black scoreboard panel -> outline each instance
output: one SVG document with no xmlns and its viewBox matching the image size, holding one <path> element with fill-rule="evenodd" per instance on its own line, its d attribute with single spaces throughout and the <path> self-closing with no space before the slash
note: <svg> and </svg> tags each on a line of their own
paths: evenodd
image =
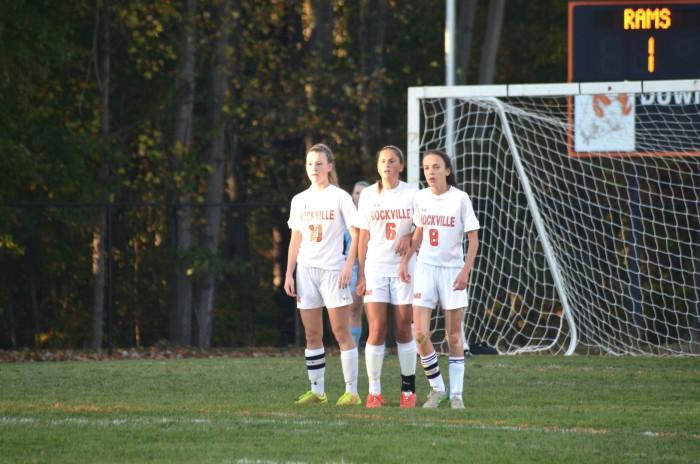
<svg viewBox="0 0 700 464">
<path fill-rule="evenodd" d="M 568 80 L 574 82 L 585 82 L 635 80 L 700 79 L 700 1 L 671 0 L 663 2 L 641 1 L 573 1 L 569 2 L 568 47 Z"/>
</svg>

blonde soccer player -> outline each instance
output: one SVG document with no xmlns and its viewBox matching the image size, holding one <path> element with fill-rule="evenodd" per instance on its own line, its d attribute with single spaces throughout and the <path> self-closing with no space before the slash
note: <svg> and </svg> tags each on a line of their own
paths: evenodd
<svg viewBox="0 0 700 464">
<path fill-rule="evenodd" d="M 384 402 L 381 386 L 381 374 L 384 360 L 388 305 L 392 303 L 394 310 L 394 328 L 401 373 L 400 407 L 407 408 L 415 407 L 416 401 L 415 387 L 416 347 L 411 329 L 412 317 L 412 284 L 399 280 L 399 270 L 402 255 L 410 248 L 410 238 L 413 215 L 413 202 L 417 189 L 400 180 L 400 175 L 404 168 L 404 156 L 399 148 L 391 145 L 378 150 L 376 161 L 379 177 L 376 183 L 364 189 L 360 196 L 358 211 L 358 224 L 359 232 L 358 255 L 359 267 L 357 291 L 364 294 L 369 333 L 365 347 L 365 359 L 369 385 L 366 407 L 371 408 L 381 407 Z"/>
<path fill-rule="evenodd" d="M 349 194 L 338 187 L 332 150 L 324 144 L 315 144 L 306 155 L 306 172 L 311 183 L 308 189 L 296 195 L 292 199 L 288 224 L 292 231 L 289 246 L 288 259 L 284 287 L 286 293 L 296 299 L 306 337 L 305 361 L 311 389 L 297 398 L 294 404 L 326 404 L 328 401 L 324 386 L 325 372 L 325 349 L 323 345 L 323 306 L 327 308 L 332 332 L 340 348 L 341 365 L 345 382 L 345 391 L 336 402 L 338 406 L 361 405 L 357 390 L 358 364 L 358 350 L 351 336 L 349 326 L 349 309 L 352 299 L 349 287 L 353 265 L 357 252 L 357 235 L 355 225 L 356 209 Z M 343 255 L 343 234 L 347 227 L 352 235 L 351 245 L 347 258 Z"/>
<path fill-rule="evenodd" d="M 414 333 L 423 368 L 431 388 L 423 408 L 435 408 L 448 401 L 452 409 L 464 409 L 462 397 L 465 365 L 462 337 L 462 322 L 464 310 L 468 303 L 467 284 L 479 247 L 478 230 L 480 226 L 474 212 L 470 198 L 466 193 L 456 188 L 453 171 L 449 157 L 439 150 L 428 150 L 422 158 L 422 168 L 428 187 L 418 192 L 415 197 L 414 208 L 414 223 L 416 227 L 410 249 L 403 257 L 400 270 L 401 279 L 406 282 L 413 281 L 413 303 Z M 430 337 L 430 322 L 432 311 L 438 303 L 442 307 L 446 323 L 449 352 L 449 392 L 447 392 L 439 367 L 437 355 Z M 415 269 L 412 279 L 408 260 L 420 246 Z M 463 241 L 465 234 L 468 241 L 466 260 L 463 249 Z"/>
</svg>

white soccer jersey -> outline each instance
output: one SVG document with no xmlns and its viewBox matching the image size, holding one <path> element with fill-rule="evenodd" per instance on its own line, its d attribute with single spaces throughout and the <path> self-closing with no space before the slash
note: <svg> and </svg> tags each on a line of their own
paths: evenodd
<svg viewBox="0 0 700 464">
<path fill-rule="evenodd" d="M 416 226 L 423 228 L 423 235 L 418 257 L 418 262 L 444 267 L 462 267 L 464 263 L 463 239 L 465 232 L 479 229 L 480 225 L 474 213 L 470 197 L 464 192 L 452 186 L 445 193 L 438 195 L 433 194 L 430 188 L 424 189 L 415 194 L 414 211 L 414 222 Z"/>
<path fill-rule="evenodd" d="M 402 256 L 397 255 L 394 248 L 398 239 L 410 232 L 413 216 L 413 202 L 417 189 L 401 180 L 397 188 L 379 190 L 377 182 L 361 191 L 358 207 L 358 227 L 369 231 L 369 237 L 368 248 L 365 263 L 365 268 L 383 276 L 397 277 Z"/>
<path fill-rule="evenodd" d="M 312 187 L 294 196 L 291 203 L 290 214 L 288 222 L 290 229 L 300 231 L 302 235 L 297 261 L 308 266 L 329 270 L 341 271 L 346 258 L 343 254 L 343 234 L 347 226 L 356 226 L 356 210 L 350 194 L 332 184 L 319 192 Z"/>
</svg>

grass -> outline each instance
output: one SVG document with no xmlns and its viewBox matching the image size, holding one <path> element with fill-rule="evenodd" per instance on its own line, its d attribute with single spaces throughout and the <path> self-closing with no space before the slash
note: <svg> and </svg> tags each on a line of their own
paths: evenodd
<svg viewBox="0 0 700 464">
<path fill-rule="evenodd" d="M 394 355 L 386 360 L 384 372 L 384 395 L 389 405 L 381 409 L 322 407 L 294 407 L 291 401 L 308 387 L 302 357 L 266 357 L 137 361 L 116 361 L 0 364 L 0 460 L 6 463 L 53 462 L 169 462 L 264 463 L 311 462 L 359 463 L 364 462 L 527 462 L 634 463 L 643 462 L 700 463 L 700 360 L 691 358 L 636 358 L 523 356 L 519 357 L 481 356 L 468 361 L 464 411 L 398 409 L 398 365 Z M 343 390 L 339 356 L 328 357 L 325 387 L 332 402 Z M 418 372 L 419 397 L 424 397 L 427 386 L 423 374 Z M 366 394 L 366 376 L 361 362 L 360 391 Z"/>
</svg>

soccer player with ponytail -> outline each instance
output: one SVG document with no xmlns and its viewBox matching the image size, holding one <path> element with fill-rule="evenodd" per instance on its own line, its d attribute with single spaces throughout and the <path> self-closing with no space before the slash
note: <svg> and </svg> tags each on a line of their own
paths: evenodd
<svg viewBox="0 0 700 464">
<path fill-rule="evenodd" d="M 324 387 L 325 373 L 325 349 L 323 345 L 323 306 L 327 308 L 332 331 L 340 349 L 341 364 L 345 383 L 345 391 L 335 403 L 339 406 L 349 406 L 362 404 L 357 392 L 358 362 L 358 351 L 350 332 L 349 321 L 349 306 L 352 301 L 349 285 L 351 280 L 353 264 L 357 254 L 356 209 L 349 194 L 337 186 L 333 153 L 325 144 L 315 144 L 306 155 L 306 172 L 312 184 L 308 189 L 296 195 L 292 199 L 288 224 L 292 231 L 290 240 L 284 288 L 288 295 L 296 298 L 305 332 L 306 342 L 305 358 L 311 389 L 297 398 L 295 404 L 324 404 L 328 402 Z M 350 229 L 352 239 L 347 258 L 343 255 L 343 235 L 346 228 Z"/>
<path fill-rule="evenodd" d="M 358 220 L 359 236 L 358 253 L 359 269 L 357 287 L 358 294 L 363 291 L 369 331 L 365 349 L 365 359 L 369 383 L 369 392 L 365 407 L 372 408 L 381 407 L 384 402 L 381 387 L 381 373 L 384 359 L 388 304 L 393 304 L 394 331 L 401 372 L 401 390 L 399 398 L 400 407 L 407 408 L 415 407 L 416 401 L 415 387 L 416 347 L 411 329 L 412 315 L 412 285 L 399 280 L 399 268 L 402 256 L 409 248 L 413 215 L 413 202 L 417 189 L 400 180 L 400 175 L 404 167 L 404 156 L 399 148 L 391 145 L 382 148 L 377 155 L 377 170 L 379 177 L 376 183 L 364 189 L 361 193 L 358 208 Z"/>
</svg>

